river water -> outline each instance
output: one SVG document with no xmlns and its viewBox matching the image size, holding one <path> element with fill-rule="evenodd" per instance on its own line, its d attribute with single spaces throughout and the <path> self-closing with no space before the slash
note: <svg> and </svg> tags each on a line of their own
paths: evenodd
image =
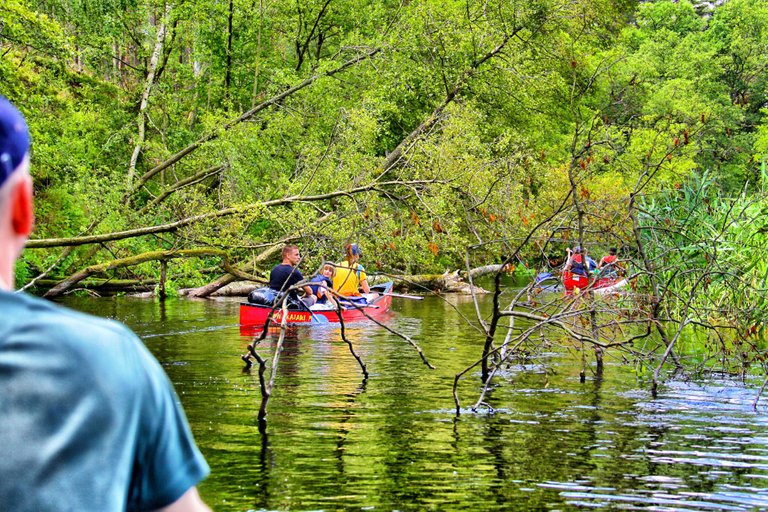
<svg viewBox="0 0 768 512">
<path fill-rule="evenodd" d="M 333 325 L 291 329 L 281 354 L 275 388 L 268 409 L 266 435 L 259 433 L 257 417 L 260 395 L 256 371 L 245 372 L 239 358 L 254 335 L 238 326 L 238 303 L 235 299 L 154 301 L 128 298 L 67 298 L 67 306 L 125 322 L 139 335 L 164 366 L 178 392 L 197 440 L 213 471 L 200 488 L 205 501 L 216 511 L 307 510 L 566 510 L 600 508 L 608 510 L 768 510 L 768 410 L 763 400 L 756 411 L 751 407 L 757 391 L 733 381 L 667 382 L 654 400 L 647 385 L 609 353 L 602 378 L 589 371 L 581 384 L 579 354 L 557 350 L 522 364 L 513 364 L 499 375 L 485 400 L 495 409 L 473 412 L 467 407 L 479 398 L 479 373 L 471 372 L 459 387 L 463 410 L 457 418 L 452 393 L 453 377 L 480 357 L 483 338 L 464 318 L 475 318 L 470 298 L 450 296 L 419 301 L 395 298 L 388 324 L 417 342 L 436 369 L 428 369 L 408 342 L 375 325 L 349 325 L 347 333 L 371 373 L 367 381 Z M 270 361 L 278 334 L 272 332 L 257 350 Z"/>
</svg>

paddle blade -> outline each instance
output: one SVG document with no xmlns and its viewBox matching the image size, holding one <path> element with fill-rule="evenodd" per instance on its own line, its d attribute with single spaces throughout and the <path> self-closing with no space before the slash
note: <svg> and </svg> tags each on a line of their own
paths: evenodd
<svg viewBox="0 0 768 512">
<path fill-rule="evenodd" d="M 320 314 L 316 314 L 312 313 L 312 323 L 321 324 L 327 324 L 330 322 L 329 321 L 324 315 Z"/>
</svg>

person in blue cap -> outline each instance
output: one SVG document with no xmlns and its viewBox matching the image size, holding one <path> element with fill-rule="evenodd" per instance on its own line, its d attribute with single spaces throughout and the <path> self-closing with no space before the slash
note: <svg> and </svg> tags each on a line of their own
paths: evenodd
<svg viewBox="0 0 768 512">
<path fill-rule="evenodd" d="M 13 293 L 15 263 L 31 232 L 34 224 L 29 132 L 23 116 L 8 100 L 0 96 L 0 391 L 0 508 L 17 512 L 70 511 L 209 511 L 195 487 L 209 472 L 208 465 L 195 444 L 181 406 L 164 371 L 135 334 L 117 322 L 82 314 L 22 293 Z"/>
<path fill-rule="evenodd" d="M 345 247 L 345 260 L 339 263 L 336 268 L 336 274 L 333 279 L 333 288 L 339 295 L 357 300 L 364 300 L 360 293 L 370 293 L 370 288 L 367 281 L 367 277 L 364 267 L 358 262 L 363 253 L 357 244 L 347 244 Z"/>
</svg>

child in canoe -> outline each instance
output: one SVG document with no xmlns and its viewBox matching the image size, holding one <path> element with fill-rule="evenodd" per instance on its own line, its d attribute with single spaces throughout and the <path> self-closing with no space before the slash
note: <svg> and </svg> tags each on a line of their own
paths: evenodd
<svg viewBox="0 0 768 512">
<path fill-rule="evenodd" d="M 333 287 L 333 279 L 336 273 L 336 270 L 334 265 L 330 263 L 324 263 L 320 273 L 312 278 L 309 286 L 312 291 L 312 295 L 316 297 L 316 304 L 325 305 L 336 306 L 336 302 L 332 295 L 327 291 Z"/>
</svg>

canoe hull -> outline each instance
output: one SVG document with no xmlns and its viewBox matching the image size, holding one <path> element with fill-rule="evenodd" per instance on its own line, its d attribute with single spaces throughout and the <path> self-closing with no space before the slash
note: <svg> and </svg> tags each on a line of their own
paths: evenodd
<svg viewBox="0 0 768 512">
<path fill-rule="evenodd" d="M 599 294 L 612 293 L 617 292 L 627 286 L 627 280 L 619 277 L 613 278 L 603 277 L 595 280 L 587 277 L 569 272 L 564 272 L 563 277 L 563 283 L 566 293 L 571 294 L 577 289 L 581 291 L 589 290 Z"/>
<path fill-rule="evenodd" d="M 386 283 L 372 287 L 371 291 L 381 294 L 368 305 L 363 306 L 359 309 L 354 307 L 345 307 L 340 311 L 344 322 L 355 322 L 385 316 L 391 305 L 392 296 L 382 294 L 391 291 L 392 283 Z M 283 310 L 279 309 L 272 311 L 272 307 L 246 302 L 240 302 L 240 326 L 260 326 L 266 324 L 268 317 L 271 323 L 280 324 L 283 319 Z M 291 325 L 314 324 L 339 324 L 340 321 L 336 310 L 313 310 L 312 312 L 299 310 L 287 310 L 287 323 Z"/>
</svg>

